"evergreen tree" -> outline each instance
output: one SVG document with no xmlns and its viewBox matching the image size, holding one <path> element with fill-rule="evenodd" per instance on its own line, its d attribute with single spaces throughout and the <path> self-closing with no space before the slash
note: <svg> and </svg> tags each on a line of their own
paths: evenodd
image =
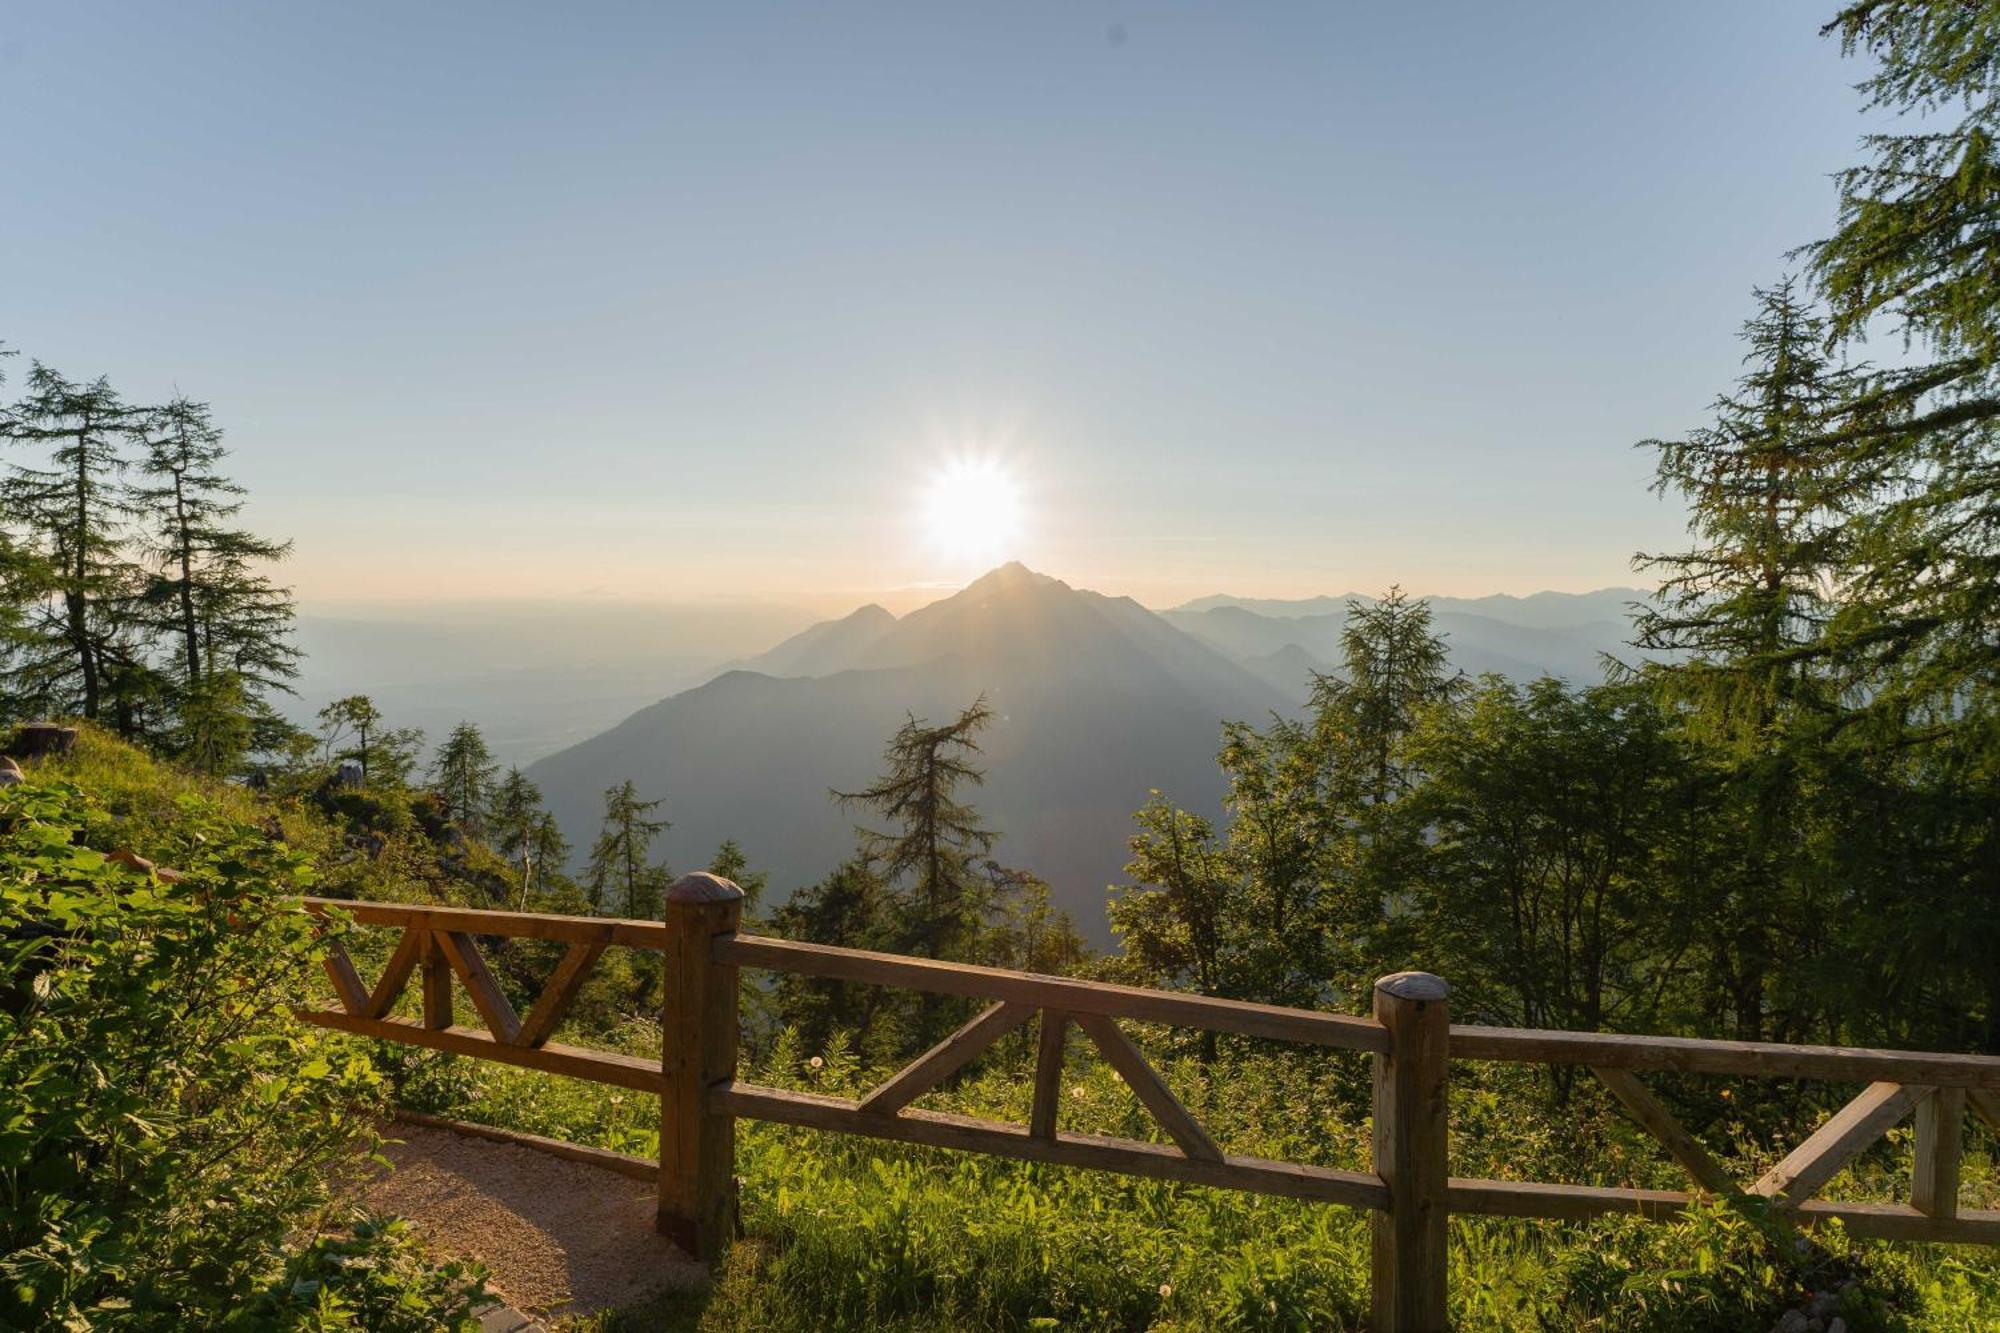
<svg viewBox="0 0 2000 1333">
<path fill-rule="evenodd" d="M 104 378 L 81 385 L 36 362 L 27 380 L 28 393 L 6 414 L 5 429 L 13 443 L 47 448 L 47 467 L 16 463 L 0 488 L 6 512 L 24 527 L 48 569 L 50 597 L 32 619 L 33 638 L 17 656 L 11 682 L 35 707 L 97 719 L 110 709 L 122 735 L 135 734 L 141 683 L 136 657 L 123 640 L 122 613 L 132 593 L 133 569 L 121 550 L 128 512 L 117 482 L 127 463 L 121 451 L 133 428 L 134 414 Z"/>
<path fill-rule="evenodd" d="M 797 1030 L 802 1048 L 816 1052 L 829 1050 L 840 1040 L 860 1053 L 895 1059 L 909 1046 L 900 1027 L 905 1010 L 893 1004 L 884 1012 L 891 995 L 881 987 L 782 973 L 775 980 L 773 1009 L 778 1023 Z M 857 856 L 814 885 L 801 888 L 772 914 L 771 930 L 781 938 L 853 948 L 894 950 L 900 925 L 890 889 L 865 856 Z"/>
<path fill-rule="evenodd" d="M 1638 647 L 1677 655 L 1655 671 L 1657 679 L 1719 739 L 1760 749 L 1783 711 L 1800 706 L 1823 712 L 1835 704 L 1811 651 L 1831 618 L 1846 553 L 1838 518 L 1847 499 L 1840 451 L 1827 440 L 1833 422 L 1861 389 L 1862 372 L 1835 364 L 1826 355 L 1827 325 L 1800 298 L 1789 277 L 1774 288 L 1755 291 L 1758 311 L 1743 327 L 1746 370 L 1734 392 L 1716 401 L 1714 423 L 1679 440 L 1643 442 L 1659 454 L 1654 490 L 1678 494 L 1688 504 L 1693 550 L 1640 557 L 1637 564 L 1663 574 L 1654 602 L 1634 619 Z"/>
<path fill-rule="evenodd" d="M 1907 716 L 1939 733 L 1967 716 L 1965 690 L 1991 689 L 2000 673 L 2000 281 L 2000 52 L 2000 18 L 1990 4 L 1933 0 L 1860 0 L 1843 8 L 1826 30 L 1838 34 L 1847 53 L 1872 56 L 1876 69 L 1860 86 L 1869 107 L 1921 123 L 1866 137 L 1867 160 L 1839 175 L 1839 226 L 1810 249 L 1813 274 L 1830 307 L 1832 337 L 1848 343 L 1880 330 L 1898 334 L 1915 353 L 1908 364 L 1877 373 L 1833 435 L 1848 465 L 1872 484 L 1869 503 L 1857 504 L 1847 527 L 1855 549 L 1855 577 L 1824 645 L 1895 731 Z"/>
<path fill-rule="evenodd" d="M 287 556 L 291 543 L 266 540 L 229 523 L 242 508 L 244 491 L 219 470 L 226 452 L 207 405 L 179 397 L 138 420 L 144 452 L 136 466 L 142 479 L 131 488 L 130 502 L 144 523 L 152 566 L 141 599 L 156 630 L 177 641 L 175 656 L 183 687 L 194 690 L 211 671 L 233 672 L 246 692 L 285 689 L 297 673 L 297 650 L 291 639 L 293 608 L 289 595 L 255 570 Z"/>
<path fill-rule="evenodd" d="M 718 847 L 708 868 L 709 872 L 737 884 L 743 890 L 742 915 L 746 922 L 754 921 L 758 917 L 763 895 L 768 885 L 768 873 L 750 869 L 747 857 L 735 839 L 725 839 Z"/>
<path fill-rule="evenodd" d="M 964 959 L 986 916 L 988 898 L 978 865 L 999 836 L 983 826 L 975 810 L 957 797 L 961 787 L 983 783 L 983 773 L 969 758 L 979 750 L 976 738 L 993 717 L 982 695 L 948 724 L 934 726 L 913 716 L 895 733 L 884 754 L 886 773 L 875 785 L 858 792 L 834 794 L 843 804 L 862 807 L 895 826 L 888 832 L 860 827 L 861 846 L 886 881 L 905 886 L 899 895 L 903 948 L 929 958 Z"/>
<path fill-rule="evenodd" d="M 524 905 L 539 876 L 550 879 L 559 874 L 569 855 L 569 845 L 553 815 L 543 805 L 542 792 L 516 768 L 510 768 L 493 793 L 489 823 L 499 851 L 515 863 L 519 871 L 521 900 Z"/>
<path fill-rule="evenodd" d="M 469 721 L 462 721 L 449 734 L 434 756 L 429 776 L 430 785 L 442 804 L 446 818 L 457 822 L 469 831 L 480 832 L 492 799 L 494 780 L 498 766 L 478 727 Z"/>
<path fill-rule="evenodd" d="M 627 918 L 650 918 L 656 916 L 669 875 L 665 867 L 652 865 L 649 860 L 652 840 L 671 825 L 666 820 L 649 818 L 662 804 L 662 800 L 641 801 L 634 783 L 629 779 L 605 792 L 605 810 L 600 834 L 592 847 L 584 880 L 592 912 L 603 912 L 609 903 Z"/>
<path fill-rule="evenodd" d="M 1638 560 L 1663 575 L 1655 603 L 1634 618 L 1637 646 L 1673 655 L 1648 666 L 1644 674 L 1698 739 L 1708 744 L 1730 797 L 1717 808 L 1718 829 L 1735 849 L 1711 880 L 1713 900 L 1702 937 L 1709 968 L 1710 1025 L 1748 1040 L 1766 1036 L 1783 973 L 1776 961 L 1823 954 L 1835 923 L 1834 906 L 1852 887 L 1819 882 L 1815 790 L 1822 790 L 1841 705 L 1841 689 L 1819 649 L 1851 561 L 1839 516 L 1848 508 L 1850 472 L 1828 434 L 1861 388 L 1861 372 L 1834 363 L 1825 352 L 1827 328 L 1788 280 L 1755 294 L 1759 309 L 1744 327 L 1746 372 L 1716 404 L 1714 422 L 1681 440 L 1645 442 L 1659 454 L 1655 490 L 1678 494 L 1688 504 L 1692 550 Z M 1794 1032 L 1808 1021 L 1796 994 L 1775 1022 Z"/>
<path fill-rule="evenodd" d="M 1450 668 L 1445 640 L 1434 632 L 1428 600 L 1412 601 L 1395 585 L 1373 605 L 1350 600 L 1342 638 L 1344 675 L 1315 677 L 1310 708 L 1320 725 L 1322 742 L 1337 739 L 1343 751 L 1338 760 L 1365 774 L 1367 798 L 1379 806 L 1406 790 L 1409 776 L 1396 761 L 1398 741 L 1412 729 L 1424 707 L 1462 694 L 1467 682 Z"/>
</svg>

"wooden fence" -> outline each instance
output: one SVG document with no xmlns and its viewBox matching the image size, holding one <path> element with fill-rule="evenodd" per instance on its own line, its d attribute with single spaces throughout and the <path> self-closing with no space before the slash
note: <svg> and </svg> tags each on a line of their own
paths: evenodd
<svg viewBox="0 0 2000 1333">
<path fill-rule="evenodd" d="M 301 1018 L 330 1028 L 656 1093 L 662 1099 L 658 1169 L 629 1157 L 571 1145 L 566 1154 L 657 1178 L 660 1228 L 701 1259 L 715 1258 L 734 1232 L 734 1120 L 745 1117 L 874 1138 L 1333 1203 L 1372 1210 L 1374 1327 L 1384 1331 L 1445 1329 L 1446 1223 L 1450 1213 L 1577 1220 L 1611 1213 L 1669 1219 L 1696 1196 L 1688 1192 L 1449 1177 L 1447 1166 L 1448 1063 L 1455 1059 L 1586 1065 L 1706 1195 L 1762 1199 L 1777 1217 L 1808 1226 L 1838 1218 L 1855 1236 L 2000 1244 L 2000 1212 L 1958 1207 L 1961 1127 L 1968 1110 L 2000 1129 L 2000 1057 L 1450 1025 L 1447 984 L 1428 973 L 1404 972 L 1377 981 L 1371 1018 L 1302 1010 L 766 938 L 739 933 L 741 891 L 724 879 L 698 873 L 672 886 L 662 922 L 306 899 L 312 912 L 342 911 L 358 924 L 402 928 L 382 977 L 370 988 L 336 941 L 325 963 L 342 1008 L 301 1011 Z M 1229 1154 L 1174 1095 L 1118 1021 L 1160 1023 L 1369 1053 L 1374 1068 L 1372 1173 Z M 993 1004 L 858 1101 L 757 1086 L 736 1081 L 740 967 L 984 999 Z M 1754 1183 L 1736 1182 L 1636 1076 L 1643 1070 L 1864 1082 L 1867 1088 Z M 657 1061 L 550 1042 L 598 957 L 614 944 L 664 955 L 663 1049 Z M 1039 1014 L 1038 1053 L 1030 1123 L 1021 1125 L 916 1109 L 910 1103 Z M 1058 1128 L 1064 1046 L 1072 1024 L 1099 1050 L 1161 1127 L 1166 1143 L 1070 1133 Z M 1914 1112 L 1914 1187 L 1908 1204 L 1830 1202 L 1814 1196 L 1842 1167 Z M 524 1018 L 513 1009 L 479 951 L 481 935 L 566 942 L 568 949 Z M 413 975 L 421 975 L 422 1019 L 389 1017 Z M 453 1025 L 454 977 L 485 1024 L 484 1030 Z"/>
</svg>

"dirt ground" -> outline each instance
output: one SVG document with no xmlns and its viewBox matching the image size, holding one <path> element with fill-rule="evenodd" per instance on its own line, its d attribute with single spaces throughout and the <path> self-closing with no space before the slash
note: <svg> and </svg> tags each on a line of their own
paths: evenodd
<svg viewBox="0 0 2000 1333">
<path fill-rule="evenodd" d="M 538 1316 L 581 1314 L 635 1304 L 667 1288 L 700 1282 L 704 1270 L 654 1230 L 655 1197 L 651 1186 L 598 1168 L 569 1162 L 527 1148 L 464 1137 L 448 1131 L 398 1123 L 388 1129 L 395 1140 L 383 1152 L 395 1167 L 367 1182 L 364 1198 L 373 1209 L 410 1218 L 438 1253 L 477 1260 L 491 1272 L 490 1286 L 514 1308 Z"/>
</svg>

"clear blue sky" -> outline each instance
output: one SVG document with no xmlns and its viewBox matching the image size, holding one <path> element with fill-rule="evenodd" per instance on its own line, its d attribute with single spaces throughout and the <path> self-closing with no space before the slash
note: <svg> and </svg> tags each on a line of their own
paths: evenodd
<svg viewBox="0 0 2000 1333">
<path fill-rule="evenodd" d="M 1680 514 L 1644 490 L 1651 463 L 1631 442 L 1690 426 L 1734 371 L 1748 292 L 1831 224 L 1831 171 L 1856 158 L 1858 68 L 1817 35 L 1826 3 L 1213 5 L 89 4 L 67 0 L 0 11 L 0 339 L 76 375 L 105 374 L 138 399 L 181 388 L 216 405 L 263 528 L 298 539 L 291 579 L 309 602 L 467 596 L 764 597 L 835 606 L 963 576 L 915 523 L 924 479 L 945 455 L 995 455 L 1019 480 L 1028 517 L 1015 554 L 1070 581 L 1163 603 L 1214 590 L 1278 596 L 1403 584 L 1449 594 L 1627 583 L 1632 550 L 1676 541 Z"/>
</svg>

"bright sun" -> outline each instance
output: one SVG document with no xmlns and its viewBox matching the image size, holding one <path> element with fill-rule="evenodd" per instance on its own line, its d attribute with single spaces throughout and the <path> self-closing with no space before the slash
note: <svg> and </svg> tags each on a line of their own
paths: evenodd
<svg viewBox="0 0 2000 1333">
<path fill-rule="evenodd" d="M 923 501 L 923 521 L 930 540 L 940 552 L 962 563 L 996 562 L 1015 553 L 1012 548 L 1021 535 L 1023 519 L 1021 491 L 1016 479 L 991 458 L 966 458 L 953 461 L 935 473 L 928 484 Z"/>
</svg>

